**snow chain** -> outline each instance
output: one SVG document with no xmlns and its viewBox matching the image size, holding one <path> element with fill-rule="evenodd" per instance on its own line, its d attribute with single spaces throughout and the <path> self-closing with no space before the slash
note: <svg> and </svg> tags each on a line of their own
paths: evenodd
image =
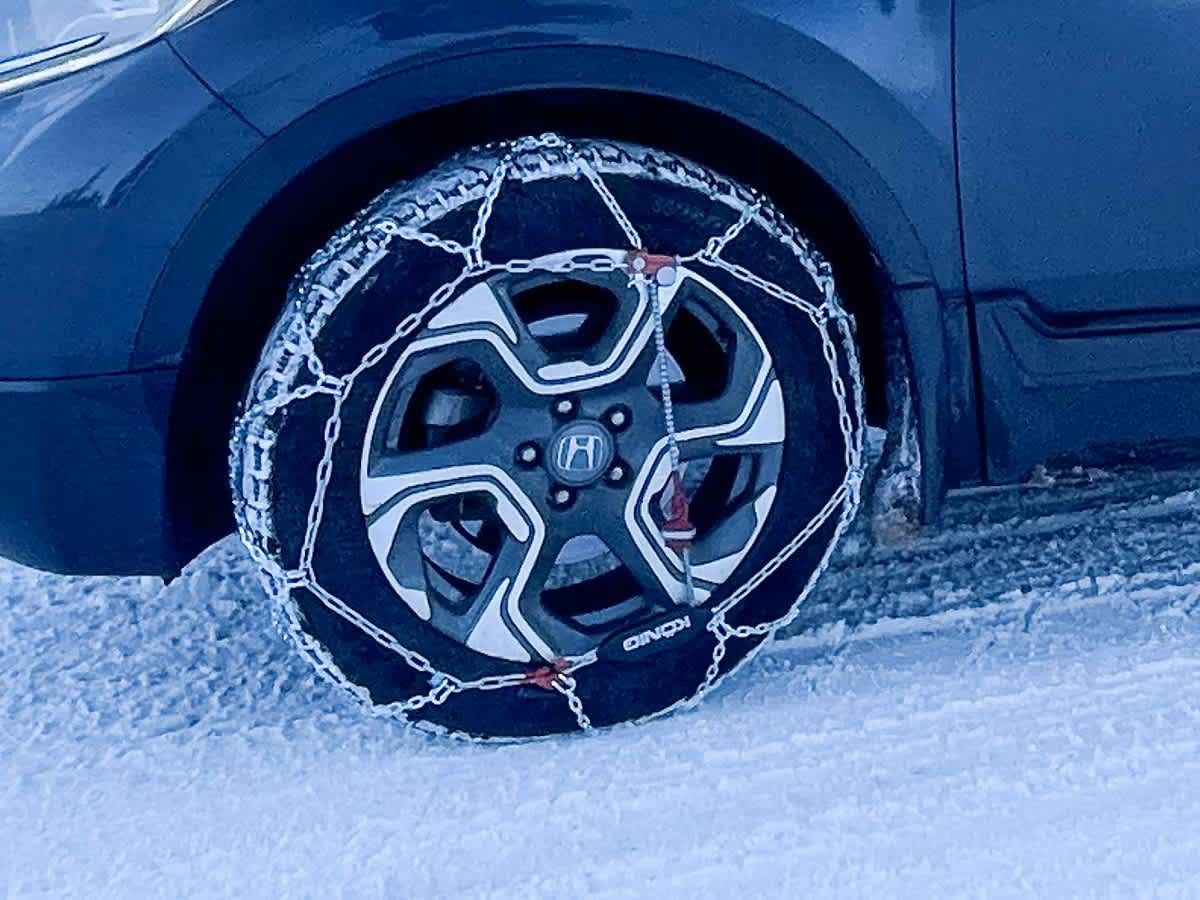
<svg viewBox="0 0 1200 900">
<path fill-rule="evenodd" d="M 312 563 L 342 424 L 341 409 L 359 376 L 379 363 L 397 343 L 413 334 L 468 281 L 496 273 L 616 271 L 620 265 L 610 257 L 584 253 L 554 264 L 537 264 L 527 258 L 491 263 L 482 252 L 493 207 L 507 179 L 585 178 L 594 188 L 632 247 L 626 272 L 653 303 L 664 417 L 673 472 L 679 465 L 658 293 L 662 269 L 692 263 L 723 271 L 775 299 L 801 309 L 819 330 L 844 440 L 845 476 L 821 510 L 770 560 L 735 591 L 714 606 L 707 627 L 716 641 L 704 680 L 694 694 L 641 721 L 694 705 L 717 683 L 730 638 L 767 638 L 793 621 L 859 506 L 863 473 L 863 388 L 850 316 L 839 305 L 829 263 L 759 195 L 668 154 L 593 141 L 579 147 L 553 133 L 487 146 L 500 156 L 491 173 L 462 169 L 456 191 L 462 203 L 480 201 L 469 247 L 422 229 L 449 206 L 445 189 L 425 192 L 404 202 L 404 218 L 378 214 L 373 206 L 347 225 L 302 268 L 292 293 L 294 300 L 281 317 L 267 345 L 231 441 L 231 474 L 239 535 L 262 572 L 276 623 L 318 672 L 365 703 L 373 714 L 398 718 L 438 733 L 471 738 L 407 715 L 466 691 L 500 690 L 536 683 L 562 694 L 582 731 L 593 727 L 576 690 L 578 673 L 597 661 L 595 652 L 554 661 L 531 673 L 495 675 L 467 681 L 444 672 L 321 586 Z M 353 369 L 339 376 L 326 372 L 313 343 L 333 310 L 389 251 L 396 240 L 413 242 L 464 259 L 460 273 L 434 291 L 423 308 L 403 318 L 390 336 L 369 349 Z M 601 171 L 634 176 L 652 171 L 658 178 L 698 191 L 739 212 L 739 220 L 687 257 L 656 257 L 643 251 L 640 235 L 602 178 Z M 288 569 L 277 561 L 270 489 L 278 413 L 315 395 L 333 398 L 297 567 Z M 305 587 L 321 603 L 430 679 L 427 693 L 383 706 L 372 702 L 366 689 L 347 680 L 327 650 L 303 628 L 292 590 Z M 733 626 L 725 619 L 730 612 L 836 515 L 838 523 L 823 557 L 785 615 L 757 626 Z M 752 221 L 790 249 L 816 284 L 823 299 L 816 305 L 720 255 Z M 676 538 L 683 551 L 689 600 L 694 600 L 686 533 Z"/>
</svg>

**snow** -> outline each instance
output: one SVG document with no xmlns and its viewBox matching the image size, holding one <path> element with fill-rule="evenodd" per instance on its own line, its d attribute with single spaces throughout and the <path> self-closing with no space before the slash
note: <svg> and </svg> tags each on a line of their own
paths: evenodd
<svg viewBox="0 0 1200 900">
<path fill-rule="evenodd" d="M 651 725 L 523 745 L 479 746 L 437 740 L 371 716 L 310 673 L 274 632 L 247 562 L 233 541 L 221 542 L 166 589 L 154 579 L 64 579 L 0 563 L 0 896 L 264 896 L 435 897 L 1196 895 L 1200 882 L 1200 474 L 1132 474 L 951 501 L 946 531 L 915 543 L 881 548 L 851 541 L 794 635 L 747 667 L 698 709 Z"/>
</svg>

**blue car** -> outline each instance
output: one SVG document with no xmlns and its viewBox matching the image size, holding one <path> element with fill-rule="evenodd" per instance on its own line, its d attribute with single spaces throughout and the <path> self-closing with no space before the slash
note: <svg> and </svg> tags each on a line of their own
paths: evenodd
<svg viewBox="0 0 1200 900">
<path fill-rule="evenodd" d="M 10 0 L 0 18 L 0 555 L 62 574 L 175 574 L 203 548 L 237 528 L 298 651 L 366 702 L 428 729 L 483 738 L 542 736 L 649 718 L 696 701 L 794 618 L 861 506 L 900 531 L 935 526 L 947 490 L 1020 482 L 1037 469 L 1189 452 L 1200 432 L 1200 3 L 1058 0 L 1035 5 L 986 0 L 533 0 L 402 3 L 391 0 Z"/>
</svg>

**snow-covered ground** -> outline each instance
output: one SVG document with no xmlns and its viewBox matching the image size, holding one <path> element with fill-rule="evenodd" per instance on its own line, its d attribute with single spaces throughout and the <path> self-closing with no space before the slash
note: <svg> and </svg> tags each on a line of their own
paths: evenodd
<svg viewBox="0 0 1200 900">
<path fill-rule="evenodd" d="M 0 895 L 309 897 L 842 896 L 1200 895 L 1200 473 L 1142 474 L 954 500 L 945 532 L 904 547 L 850 545 L 793 635 L 745 669 L 699 709 L 648 726 L 525 745 L 475 746 L 432 739 L 373 717 L 315 678 L 272 631 L 247 563 L 232 540 L 216 546 L 169 588 L 152 579 L 63 579 L 0 563 Z"/>
</svg>

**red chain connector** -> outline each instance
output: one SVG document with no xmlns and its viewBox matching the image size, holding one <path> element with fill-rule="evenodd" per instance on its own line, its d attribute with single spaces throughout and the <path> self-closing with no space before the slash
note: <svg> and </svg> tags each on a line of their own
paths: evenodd
<svg viewBox="0 0 1200 900">
<path fill-rule="evenodd" d="M 655 254 L 640 249 L 627 252 L 627 266 L 631 275 L 641 274 L 649 278 L 657 278 L 662 271 L 664 278 L 670 278 L 665 283 L 670 284 L 673 279 L 678 262 L 674 256 L 659 254 Z"/>
<path fill-rule="evenodd" d="M 555 681 L 569 668 L 569 662 L 562 658 L 556 658 L 549 664 L 532 670 L 525 675 L 524 683 L 535 685 L 545 690 L 554 690 Z"/>
<path fill-rule="evenodd" d="M 662 533 L 667 547 L 678 552 L 689 550 L 697 532 L 690 520 L 690 505 L 684 489 L 679 471 L 675 469 L 672 473 L 672 494 L 670 500 L 670 515 L 663 524 Z"/>
</svg>

